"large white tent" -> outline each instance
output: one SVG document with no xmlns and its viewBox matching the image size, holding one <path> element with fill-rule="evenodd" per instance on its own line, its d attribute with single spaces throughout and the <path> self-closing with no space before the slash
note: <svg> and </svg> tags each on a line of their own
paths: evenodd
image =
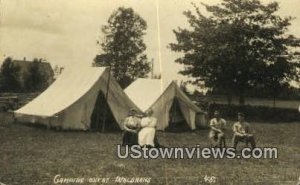
<svg viewBox="0 0 300 185">
<path fill-rule="evenodd" d="M 106 94 L 108 94 L 107 98 L 108 99 L 104 99 L 109 107 L 109 111 L 113 115 L 114 119 L 118 124 L 119 128 L 123 129 L 122 121 L 126 117 L 130 108 L 134 108 L 139 111 L 139 109 L 128 97 L 113 77 L 109 73 L 108 69 L 100 67 L 80 67 L 82 68 L 66 69 L 51 86 L 36 98 L 23 107 L 15 111 L 14 112 L 16 120 L 20 122 L 33 123 L 41 124 L 52 127 L 58 127 L 64 129 L 83 130 L 87 130 L 91 128 L 91 116 L 95 109 L 98 98 L 100 93 L 104 94 L 106 98 Z M 97 111 L 108 111 L 107 105 L 106 107 L 98 107 Z M 109 80 L 109 86 L 107 84 Z M 108 121 L 107 124 L 111 124 Z"/>
<path fill-rule="evenodd" d="M 182 114 L 183 118 L 188 125 L 191 130 L 196 128 L 195 124 L 196 114 L 199 113 L 203 113 L 184 93 L 178 86 L 175 81 L 171 81 L 166 83 L 159 79 L 144 79 L 140 78 L 135 81 L 129 86 L 125 90 L 125 92 L 138 107 L 144 112 L 152 108 L 154 115 L 158 120 L 157 130 L 165 130 L 169 125 L 170 121 L 175 115 L 170 115 L 170 110 L 175 100 L 178 102 L 178 106 Z"/>
</svg>

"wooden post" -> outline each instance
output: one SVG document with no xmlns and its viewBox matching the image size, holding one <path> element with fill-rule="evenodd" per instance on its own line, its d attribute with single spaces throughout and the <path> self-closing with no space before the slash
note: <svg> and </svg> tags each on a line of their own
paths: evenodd
<svg viewBox="0 0 300 185">
<path fill-rule="evenodd" d="M 111 70 L 111 66 L 109 66 L 109 71 L 107 83 L 107 88 L 105 96 L 105 101 L 106 99 L 107 106 L 104 110 L 103 119 L 102 128 L 102 132 L 106 132 L 105 131 L 106 117 L 109 106 L 108 103 L 109 87 L 110 82 Z"/>
</svg>

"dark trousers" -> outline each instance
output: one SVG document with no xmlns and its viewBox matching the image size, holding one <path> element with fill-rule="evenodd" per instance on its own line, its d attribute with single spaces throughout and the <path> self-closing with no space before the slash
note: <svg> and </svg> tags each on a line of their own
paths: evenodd
<svg viewBox="0 0 300 185">
<path fill-rule="evenodd" d="M 123 144 L 121 145 L 125 146 L 127 145 L 129 146 L 138 145 L 138 135 L 135 133 L 130 132 L 126 131 L 125 130 L 123 137 Z"/>
<path fill-rule="evenodd" d="M 212 147 L 226 147 L 226 141 L 224 133 L 219 133 L 211 131 L 209 135 L 210 142 Z"/>
<path fill-rule="evenodd" d="M 253 135 L 248 135 L 242 136 L 238 135 L 234 135 L 233 138 L 233 148 L 237 149 L 236 148 L 238 143 L 240 142 L 244 142 L 246 143 L 246 147 L 248 147 L 248 145 L 250 142 L 251 146 L 252 149 L 256 147 L 256 145 L 255 140 Z"/>
<path fill-rule="evenodd" d="M 155 147 L 161 147 L 163 146 L 159 144 L 156 134 L 154 138 L 154 143 Z"/>
</svg>

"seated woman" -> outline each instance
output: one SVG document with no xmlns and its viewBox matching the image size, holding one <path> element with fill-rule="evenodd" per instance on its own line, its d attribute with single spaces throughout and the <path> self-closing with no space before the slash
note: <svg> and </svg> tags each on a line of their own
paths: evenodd
<svg viewBox="0 0 300 185">
<path fill-rule="evenodd" d="M 138 144 L 143 147 L 143 146 L 150 147 L 156 147 L 157 140 L 155 143 L 155 135 L 157 120 L 156 118 L 152 116 L 153 114 L 153 109 L 152 111 L 151 109 L 146 112 L 146 117 L 142 118 L 141 123 L 141 129 L 138 134 Z"/>
<path fill-rule="evenodd" d="M 140 127 L 140 120 L 136 115 L 137 113 L 135 109 L 131 109 L 128 114 L 128 117 L 125 119 L 124 124 L 124 132 L 125 130 L 123 137 L 123 146 L 129 145 L 128 146 L 138 145 L 138 136 L 137 134 Z"/>
</svg>

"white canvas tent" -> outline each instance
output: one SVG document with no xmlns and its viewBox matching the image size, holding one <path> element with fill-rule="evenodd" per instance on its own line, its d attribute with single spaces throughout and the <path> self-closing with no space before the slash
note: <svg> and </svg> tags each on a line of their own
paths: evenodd
<svg viewBox="0 0 300 185">
<path fill-rule="evenodd" d="M 125 92 L 131 99 L 142 111 L 146 111 L 150 109 L 154 110 L 154 115 L 158 120 L 157 130 L 164 130 L 169 126 L 170 116 L 170 110 L 175 100 L 178 102 L 179 108 L 182 114 L 185 121 L 192 130 L 196 128 L 195 124 L 196 114 L 202 112 L 184 93 L 173 80 L 168 83 L 162 83 L 162 81 L 158 79 L 144 79 L 140 78 L 135 81 L 129 86 L 125 90 Z"/>
<path fill-rule="evenodd" d="M 58 127 L 63 129 L 82 130 L 87 130 L 91 128 L 91 117 L 95 107 L 99 94 L 102 93 L 106 95 L 107 89 L 107 83 L 109 80 L 109 88 L 107 100 L 105 99 L 114 118 L 122 130 L 123 128 L 122 121 L 126 117 L 130 108 L 134 108 L 140 111 L 132 101 L 128 97 L 113 77 L 109 73 L 108 69 L 101 67 L 83 67 L 85 68 L 70 69 L 66 69 L 51 86 L 36 98 L 23 107 L 14 112 L 16 120 L 20 122 L 33 123 L 37 123 L 52 127 Z M 104 111 L 105 107 L 99 107 L 100 111 Z"/>
</svg>

